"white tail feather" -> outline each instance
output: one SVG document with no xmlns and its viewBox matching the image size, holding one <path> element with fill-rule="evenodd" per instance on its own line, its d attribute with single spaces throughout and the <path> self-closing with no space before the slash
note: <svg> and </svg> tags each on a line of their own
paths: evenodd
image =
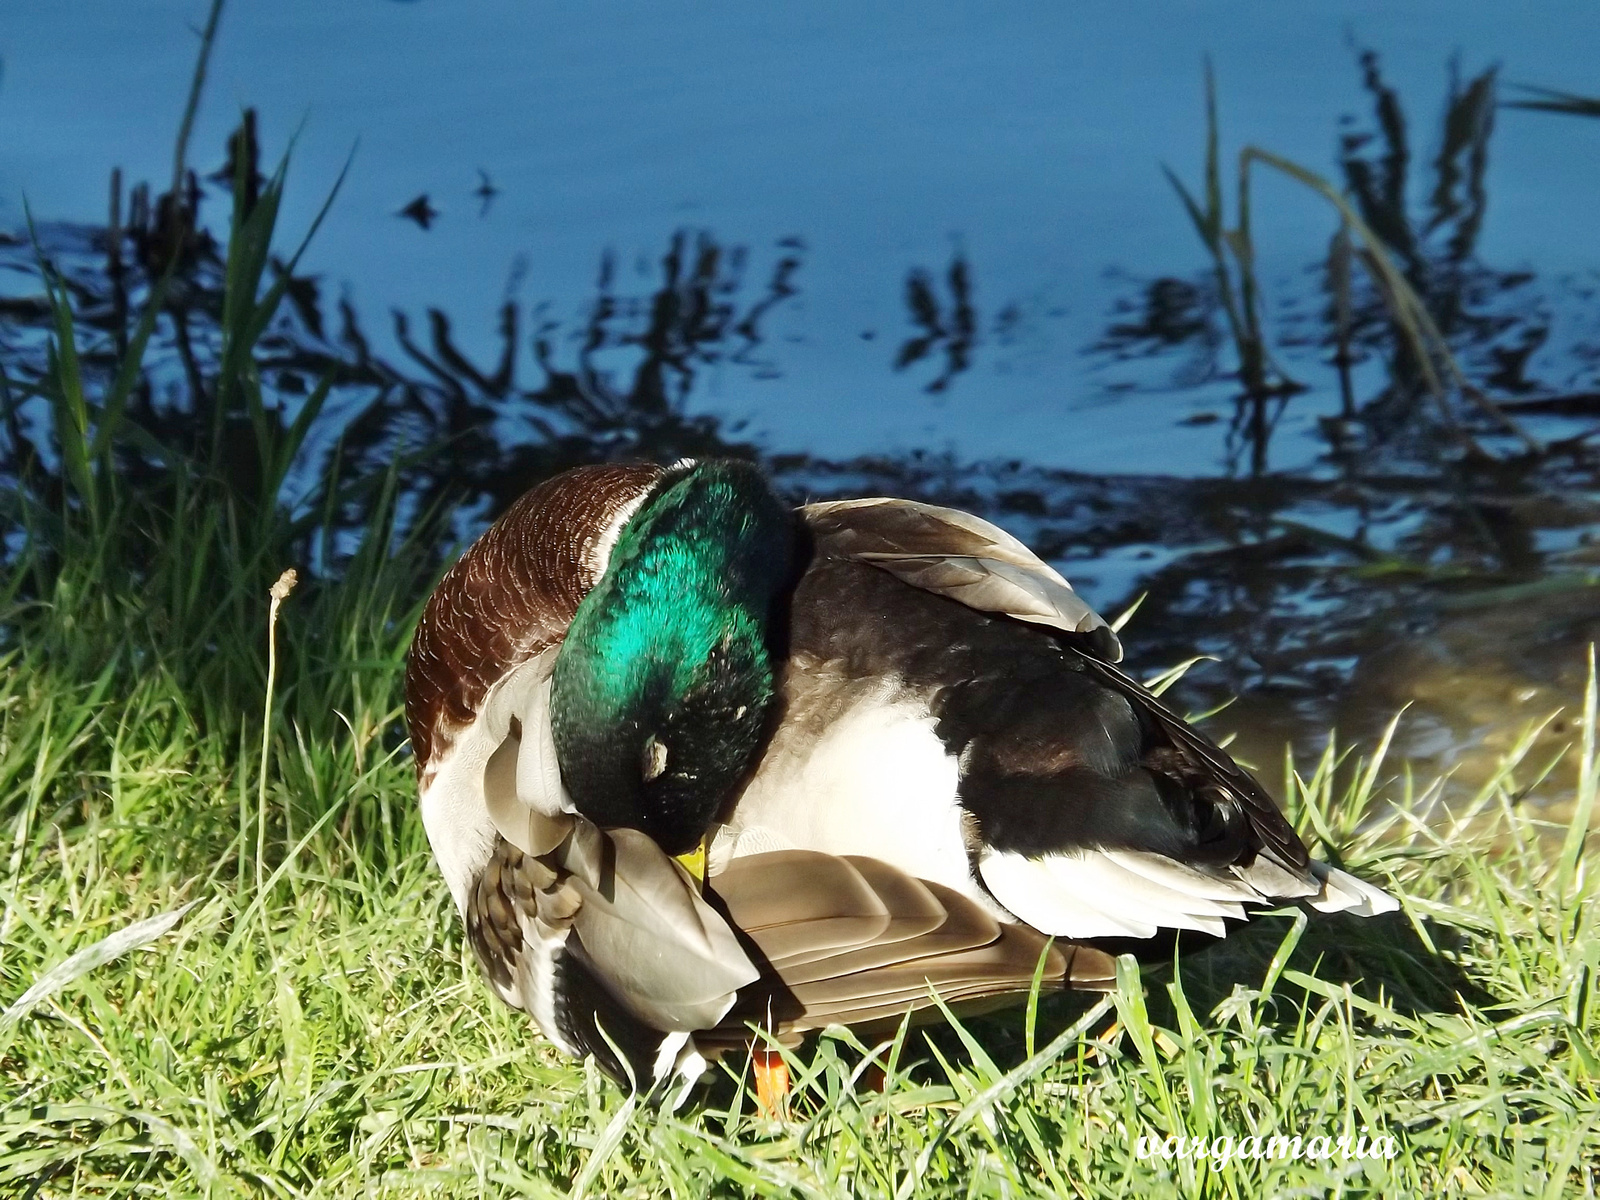
<svg viewBox="0 0 1600 1200">
<path fill-rule="evenodd" d="M 1346 911 L 1359 916 L 1368 917 L 1397 910 L 1400 906 L 1396 899 L 1383 890 L 1339 869 L 1317 860 L 1310 864 L 1312 873 L 1322 884 L 1321 891 L 1306 900 L 1310 906 L 1321 912 Z"/>
<path fill-rule="evenodd" d="M 1151 937 L 1161 928 L 1191 929 L 1222 936 L 1226 929 L 1224 919 L 1242 919 L 1245 913 L 1239 901 L 1212 898 L 1177 889 L 1117 861 L 1105 853 L 1055 854 L 1032 859 L 1018 854 L 991 852 L 985 856 L 979 870 L 995 897 L 1015 915 L 1044 932 L 1074 938 L 1113 936 Z"/>
<path fill-rule="evenodd" d="M 1396 909 L 1398 903 L 1382 890 L 1326 864 L 1313 861 L 1309 881 L 1259 857 L 1248 869 L 1234 869 L 1235 878 L 1220 878 L 1188 864 L 1149 852 L 1099 851 L 1049 854 L 1037 857 L 990 850 L 982 858 L 978 873 L 995 898 L 1017 917 L 1045 933 L 1068 938 L 1153 937 L 1159 929 L 1190 929 L 1225 937 L 1227 919 L 1244 920 L 1245 905 L 1303 898 L 1320 911 L 1347 911 L 1367 917 Z"/>
</svg>

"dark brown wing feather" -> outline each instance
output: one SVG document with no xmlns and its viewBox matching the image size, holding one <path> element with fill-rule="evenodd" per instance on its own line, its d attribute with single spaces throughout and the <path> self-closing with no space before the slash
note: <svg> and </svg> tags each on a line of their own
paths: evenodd
<svg viewBox="0 0 1600 1200">
<path fill-rule="evenodd" d="M 523 495 L 447 572 L 427 602 L 406 662 L 406 714 L 419 776 L 457 730 L 471 723 L 491 686 L 517 665 L 562 639 L 582 597 L 597 580 L 595 559 L 598 540 L 622 509 L 653 486 L 663 471 L 653 465 L 605 465 L 578 468 L 544 482 Z"/>
<path fill-rule="evenodd" d="M 1108 683 L 1153 716 L 1176 745 L 1203 763 L 1216 782 L 1235 795 L 1244 806 L 1251 827 L 1284 866 L 1302 872 L 1308 869 L 1310 859 L 1305 847 L 1275 802 L 1248 773 L 1241 769 L 1227 753 L 1195 730 L 1142 685 L 1111 664 L 1084 654 L 1084 659 L 1092 673 Z"/>
</svg>

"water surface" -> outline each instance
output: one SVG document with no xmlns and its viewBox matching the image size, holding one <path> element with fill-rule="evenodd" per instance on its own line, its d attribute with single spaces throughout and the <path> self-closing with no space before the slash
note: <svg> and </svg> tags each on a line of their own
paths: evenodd
<svg viewBox="0 0 1600 1200">
<path fill-rule="evenodd" d="M 597 437 L 581 407 L 599 397 L 611 435 L 651 407 L 760 447 L 801 494 L 884 488 L 980 507 L 1033 540 L 1106 609 L 1151 591 L 1129 634 L 1141 667 L 1211 651 L 1186 694 L 1196 705 L 1235 692 L 1251 703 L 1227 716 L 1265 759 L 1285 734 L 1306 740 L 1333 720 L 1367 734 L 1401 702 L 1420 701 L 1408 747 L 1450 761 L 1502 743 L 1523 718 L 1571 697 L 1581 644 L 1593 634 L 1588 538 L 1600 503 L 1585 443 L 1506 468 L 1462 467 L 1397 395 L 1382 312 L 1370 295 L 1349 372 L 1350 427 L 1330 339 L 1322 265 L 1335 224 L 1325 203 L 1281 179 L 1258 183 L 1254 216 L 1270 343 L 1306 392 L 1259 410 L 1272 436 L 1253 440 L 1201 246 L 1159 167 L 1198 182 L 1204 148 L 1202 61 L 1214 63 L 1228 183 L 1239 146 L 1263 144 L 1345 184 L 1355 159 L 1385 169 L 1382 87 L 1395 89 L 1410 157 L 1404 192 L 1420 265 L 1470 374 L 1544 442 L 1581 436 L 1600 416 L 1582 397 L 1600 390 L 1600 123 L 1488 106 L 1492 131 L 1451 160 L 1464 177 L 1436 204 L 1450 98 L 1485 77 L 1600 93 L 1600 10 L 1585 2 L 1522 8 L 1487 3 L 1141 4 L 1106 9 L 1048 4 L 685 4 L 283 0 L 227 9 L 190 155 L 210 173 L 244 106 L 255 107 L 269 159 L 296 137 L 285 229 L 305 229 L 355 146 L 344 187 L 304 262 L 329 346 L 343 298 L 377 359 L 449 397 L 488 433 L 478 452 L 545 438 L 549 420 Z M 20 231 L 25 196 L 55 249 L 93 259 L 111 167 L 164 188 L 203 7 L 191 0 L 14 0 L 0 29 L 0 227 Z M 510 493 L 550 459 L 513 456 L 495 478 Z M 1516 441 L 1480 425 L 1473 434 L 1491 454 L 1516 456 Z M 518 320 L 503 378 L 500 315 L 510 299 Z M 1381 85 L 1363 83 L 1362 52 L 1376 53 Z M 37 291 L 29 275 L 10 273 L 6 293 Z M 207 213 L 224 220 L 222 189 L 212 188 Z"/>
</svg>

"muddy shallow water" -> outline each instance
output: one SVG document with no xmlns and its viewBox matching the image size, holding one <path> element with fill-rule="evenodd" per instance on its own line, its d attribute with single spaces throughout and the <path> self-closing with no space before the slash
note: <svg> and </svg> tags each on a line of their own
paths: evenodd
<svg viewBox="0 0 1600 1200">
<path fill-rule="evenodd" d="M 567 7 L 291 0 L 228 9 L 191 153 L 203 223 L 225 236 L 228 192 L 220 147 L 250 104 L 268 167 L 302 120 L 283 228 L 305 228 L 358 135 L 361 147 L 268 343 L 267 387 L 290 412 L 327 370 L 340 381 L 313 447 L 325 455 L 337 438 L 370 465 L 445 436 L 452 440 L 407 475 L 420 500 L 462 490 L 467 532 L 544 472 L 593 457 L 759 452 L 796 498 L 885 490 L 978 509 L 1032 542 L 1108 614 L 1146 595 L 1126 634 L 1133 667 L 1146 672 L 1205 653 L 1177 693 L 1195 711 L 1237 697 L 1212 723 L 1274 779 L 1285 739 L 1309 754 L 1331 728 L 1368 740 L 1405 704 L 1400 749 L 1471 784 L 1529 721 L 1580 701 L 1586 647 L 1600 628 L 1600 479 L 1591 436 L 1600 412 L 1600 121 L 1513 109 L 1520 82 L 1600 93 L 1600 16 L 1590 4 L 1545 5 L 1538 21 L 1491 4 L 1149 5 L 1111 15 L 1030 3 L 984 13 L 954 4 L 772 8 L 621 3 Z M 102 338 L 147 282 L 154 201 L 164 187 L 202 4 L 38 3 L 17 5 L 1 32 L 0 347 L 9 365 L 42 353 L 43 313 L 20 205 L 27 195 L 47 254 L 70 275 Z M 1260 314 L 1280 388 L 1244 399 L 1224 295 L 1161 163 L 1199 190 L 1205 138 L 1202 61 L 1215 65 L 1230 222 L 1237 147 L 1258 142 L 1328 177 L 1352 201 L 1433 315 L 1468 381 L 1521 428 L 1514 433 L 1458 388 L 1430 400 L 1379 288 L 1329 245 L 1337 223 L 1325 201 L 1280 178 L 1259 180 L 1252 201 Z M 184 337 L 165 325 L 146 423 L 171 431 L 192 407 L 183 355 L 207 352 L 214 263 L 199 252 Z M 9 423 L 5 469 L 49 441 L 36 403 Z M 116 238 L 107 237 L 107 175 L 121 167 Z M 1541 755 L 1572 737 L 1560 720 L 1542 734 Z"/>
</svg>

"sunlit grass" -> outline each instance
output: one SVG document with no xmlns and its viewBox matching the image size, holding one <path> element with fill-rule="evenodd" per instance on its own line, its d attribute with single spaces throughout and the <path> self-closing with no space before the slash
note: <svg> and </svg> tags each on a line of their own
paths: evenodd
<svg viewBox="0 0 1600 1200">
<path fill-rule="evenodd" d="M 53 966 L 136 921 L 193 903 L 177 927 L 0 1021 L 0 1187 L 25 1194 L 542 1195 L 1124 1195 L 1127 1190 L 1249 1196 L 1342 1188 L 1353 1194 L 1593 1194 L 1600 1155 L 1593 866 L 1580 838 L 1540 822 L 1525 741 L 1472 805 L 1447 819 L 1394 762 L 1342 763 L 1331 753 L 1295 784 L 1291 805 L 1308 840 L 1402 894 L 1405 912 L 1383 921 L 1272 915 L 1219 944 L 1158 953 L 1142 971 L 1125 959 L 1122 990 L 1093 1010 L 1087 998 L 1043 998 L 1034 1030 L 1024 1008 L 865 1047 L 844 1031 L 824 1036 L 793 1059 L 796 1092 L 786 1120 L 766 1118 L 728 1074 L 675 1116 L 636 1106 L 590 1067 L 560 1058 L 481 984 L 416 818 L 409 761 L 396 751 L 395 660 L 336 736 L 310 740 L 275 727 L 266 781 L 273 828 L 258 888 L 254 823 L 259 757 L 250 741 L 202 731 L 169 676 L 152 672 L 126 691 L 57 670 L 24 646 L 0 679 L 0 942 L 0 1006 L 9 1006 Z M 1259 1162 L 1140 1159 L 1138 1137 L 1393 1137 L 1394 1159 Z M 1580 819 L 1591 815 L 1595 784 L 1592 694 L 1578 790 Z M 286 633 L 315 614 L 289 599 L 281 620 Z M 866 1085 L 868 1059 L 885 1071 L 883 1091 Z M 291 804 L 310 825 L 288 842 Z"/>
</svg>

